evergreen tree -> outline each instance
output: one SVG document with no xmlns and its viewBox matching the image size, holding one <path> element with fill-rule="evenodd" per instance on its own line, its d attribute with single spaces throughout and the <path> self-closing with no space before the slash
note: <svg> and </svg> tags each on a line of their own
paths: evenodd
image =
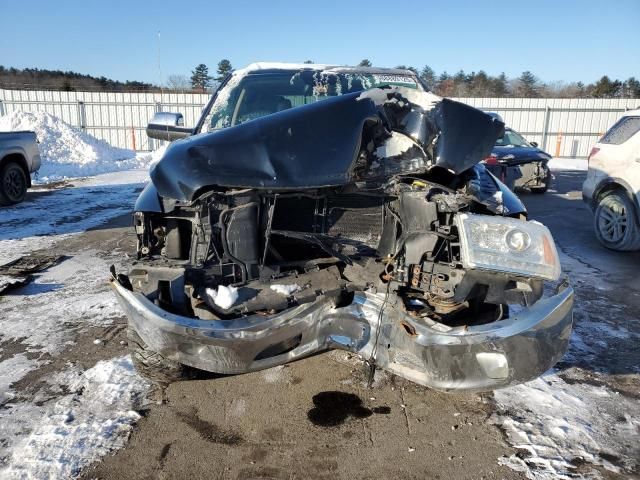
<svg viewBox="0 0 640 480">
<path fill-rule="evenodd" d="M 619 80 L 611 81 L 609 77 L 605 75 L 594 85 L 591 95 L 597 98 L 612 98 L 618 96 L 621 90 L 622 84 Z"/>
<path fill-rule="evenodd" d="M 233 69 L 231 62 L 227 59 L 222 59 L 218 64 L 217 69 L 218 77 L 215 79 L 218 81 L 222 81 L 226 76 L 230 74 Z"/>
<path fill-rule="evenodd" d="M 429 90 L 433 91 L 436 87 L 437 82 L 436 77 L 434 70 L 427 65 L 425 65 L 420 73 L 420 77 L 425 84 Z"/>
<path fill-rule="evenodd" d="M 307 64 L 312 64 L 315 63 L 311 60 L 306 60 L 302 63 Z"/>
<path fill-rule="evenodd" d="M 529 71 L 524 71 L 518 79 L 518 95 L 524 97 L 535 97 L 539 96 L 539 90 L 538 80 L 533 73 Z"/>
<path fill-rule="evenodd" d="M 358 65 L 360 67 L 371 67 L 372 65 L 371 61 L 367 59 L 362 59 Z"/>
<path fill-rule="evenodd" d="M 508 79 L 503 71 L 498 77 L 494 77 L 490 79 L 489 95 L 495 97 L 503 97 L 508 95 Z"/>
<path fill-rule="evenodd" d="M 458 97 L 463 96 L 468 96 L 466 81 L 467 83 L 467 76 L 462 69 L 455 74 L 453 78 L 454 88 L 453 95 Z"/>
<path fill-rule="evenodd" d="M 191 80 L 191 84 L 193 89 L 200 89 L 203 93 L 210 84 L 211 78 L 208 72 L 208 67 L 204 64 L 198 64 L 192 72 Z"/>
<path fill-rule="evenodd" d="M 477 74 L 473 73 L 469 76 L 468 86 L 470 95 L 475 96 L 482 97 L 490 95 L 491 85 L 491 81 L 488 75 L 484 71 L 480 70 Z"/>
<path fill-rule="evenodd" d="M 631 77 L 625 81 L 622 86 L 622 96 L 626 98 L 640 98 L 640 82 L 635 77 Z"/>
</svg>

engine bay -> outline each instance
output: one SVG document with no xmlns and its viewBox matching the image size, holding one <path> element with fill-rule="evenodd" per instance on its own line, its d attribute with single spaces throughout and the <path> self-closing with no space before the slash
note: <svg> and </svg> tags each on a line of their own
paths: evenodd
<svg viewBox="0 0 640 480">
<path fill-rule="evenodd" d="M 297 305 L 314 301 L 321 296 L 332 297 L 337 305 L 347 302 L 354 291 L 369 290 L 391 293 L 400 297 L 407 312 L 418 318 L 425 317 L 450 325 L 491 322 L 508 316 L 508 304 L 530 305 L 542 295 L 542 281 L 508 274 L 467 270 L 463 268 L 455 216 L 460 212 L 484 213 L 505 207 L 496 203 L 497 184 L 487 190 L 492 178 L 480 167 L 464 177 L 449 175 L 450 187 L 435 183 L 429 177 L 445 177 L 447 172 L 432 170 L 419 176 L 398 175 L 385 184 L 366 181 L 343 187 L 289 192 L 279 192 L 244 189 L 210 190 L 189 205 L 176 205 L 171 213 L 160 215 L 138 212 L 135 217 L 139 258 L 128 275 L 132 285 L 168 311 L 203 319 L 228 319 L 251 314 L 272 314 Z M 232 305 L 222 308 L 209 293 L 219 291 L 220 286 L 231 287 L 236 297 Z M 477 186 L 478 176 L 484 176 L 484 191 Z"/>
</svg>

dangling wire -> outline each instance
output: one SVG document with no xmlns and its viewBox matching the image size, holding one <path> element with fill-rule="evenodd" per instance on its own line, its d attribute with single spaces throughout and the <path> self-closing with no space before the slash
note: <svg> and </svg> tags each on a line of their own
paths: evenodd
<svg viewBox="0 0 640 480">
<path fill-rule="evenodd" d="M 384 300 L 380 309 L 377 320 L 376 325 L 376 330 L 375 339 L 371 354 L 369 358 L 366 362 L 369 368 L 368 375 L 367 384 L 367 388 L 372 388 L 376 368 L 375 357 L 377 350 L 378 344 L 381 328 L 381 323 L 385 308 L 388 301 L 389 296 L 390 292 L 390 286 L 391 282 L 388 280 Z"/>
</svg>

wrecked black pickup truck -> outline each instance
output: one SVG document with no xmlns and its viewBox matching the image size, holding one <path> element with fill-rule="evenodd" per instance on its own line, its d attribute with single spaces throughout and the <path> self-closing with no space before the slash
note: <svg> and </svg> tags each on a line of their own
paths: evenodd
<svg viewBox="0 0 640 480">
<path fill-rule="evenodd" d="M 255 65 L 231 75 L 214 95 L 195 128 L 185 129 L 178 114 L 162 114 L 148 127 L 154 138 L 175 139 L 151 173 L 151 180 L 136 202 L 134 218 L 139 254 L 126 275 L 112 269 L 114 290 L 128 317 L 130 345 L 137 368 L 153 378 L 168 382 L 183 375 L 184 365 L 222 374 L 239 374 L 284 364 L 331 348 L 355 352 L 373 367 L 381 368 L 419 384 L 445 391 L 490 390 L 533 379 L 559 361 L 567 347 L 572 325 L 573 291 L 561 275 L 557 249 L 547 227 L 527 219 L 527 211 L 517 197 L 481 165 L 505 127 L 501 122 L 469 106 L 430 94 L 409 71 L 305 65 Z"/>
</svg>

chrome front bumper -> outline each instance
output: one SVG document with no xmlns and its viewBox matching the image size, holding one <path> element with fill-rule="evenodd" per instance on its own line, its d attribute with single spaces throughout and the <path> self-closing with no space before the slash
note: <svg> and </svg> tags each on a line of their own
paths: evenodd
<svg viewBox="0 0 640 480">
<path fill-rule="evenodd" d="M 336 308 L 330 300 L 325 298 L 269 316 L 256 315 L 225 321 L 207 321 L 171 314 L 157 306 L 141 294 L 126 289 L 116 280 L 112 280 L 112 286 L 129 319 L 130 324 L 151 349 L 181 363 L 204 370 L 227 374 L 245 373 L 284 364 L 324 350 L 335 348 L 354 352 L 368 359 L 374 353 L 376 365 L 413 382 L 443 391 L 486 391 L 526 381 L 537 377 L 559 361 L 567 349 L 572 326 L 573 290 L 565 285 L 554 295 L 543 299 L 509 319 L 480 326 L 450 328 L 437 323 L 425 325 L 404 312 L 398 299 L 392 294 L 385 304 L 384 295 L 357 291 L 350 305 Z"/>
</svg>

